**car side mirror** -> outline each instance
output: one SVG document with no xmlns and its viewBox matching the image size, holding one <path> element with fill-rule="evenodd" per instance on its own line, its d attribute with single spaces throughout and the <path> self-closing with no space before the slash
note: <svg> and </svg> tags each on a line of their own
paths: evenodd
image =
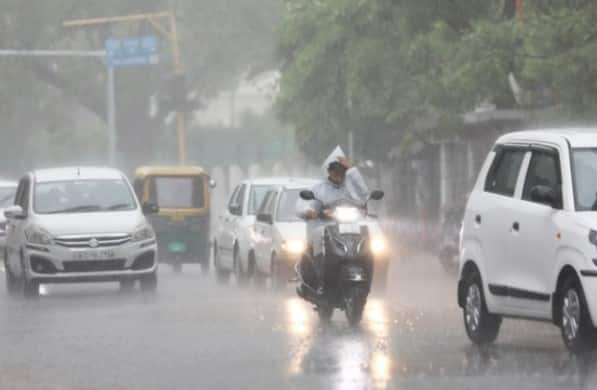
<svg viewBox="0 0 597 390">
<path fill-rule="evenodd" d="M 143 214 L 148 215 L 156 214 L 159 213 L 159 209 L 158 205 L 149 202 L 145 202 L 142 206 L 142 210 Z"/>
<path fill-rule="evenodd" d="M 307 201 L 310 201 L 315 199 L 314 193 L 310 190 L 302 190 L 300 193 L 300 198 Z"/>
<path fill-rule="evenodd" d="M 229 206 L 229 210 L 230 214 L 235 215 L 241 215 L 242 212 L 241 207 L 242 206 L 234 204 Z"/>
<path fill-rule="evenodd" d="M 552 187 L 544 185 L 538 185 L 531 188 L 530 195 L 531 201 L 547 205 L 555 208 L 557 205 L 558 199 L 555 191 Z"/>
<path fill-rule="evenodd" d="M 383 191 L 379 190 L 373 190 L 370 195 L 370 199 L 375 200 L 379 200 L 383 199 L 384 195 L 385 195 Z"/>
<path fill-rule="evenodd" d="M 18 205 L 14 205 L 9 207 L 4 210 L 4 215 L 6 219 L 24 219 L 26 218 L 26 214 L 22 208 L 22 207 Z"/>
<path fill-rule="evenodd" d="M 268 214 L 261 213 L 257 215 L 257 221 L 269 224 L 273 224 L 273 219 L 272 215 Z"/>
</svg>

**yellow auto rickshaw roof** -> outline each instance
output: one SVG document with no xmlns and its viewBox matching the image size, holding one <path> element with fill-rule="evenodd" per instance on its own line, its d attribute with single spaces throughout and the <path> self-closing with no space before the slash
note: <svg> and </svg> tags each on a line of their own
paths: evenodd
<svg viewBox="0 0 597 390">
<path fill-rule="evenodd" d="M 203 168 L 199 166 L 143 166 L 136 169 L 135 173 L 135 177 L 139 177 L 143 178 L 149 176 L 203 176 L 208 175 L 208 172 Z"/>
</svg>

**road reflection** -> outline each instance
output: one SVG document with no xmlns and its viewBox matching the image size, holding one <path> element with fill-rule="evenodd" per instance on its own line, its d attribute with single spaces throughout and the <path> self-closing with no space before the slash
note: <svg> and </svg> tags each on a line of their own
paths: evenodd
<svg viewBox="0 0 597 390">
<path fill-rule="evenodd" d="M 292 353 L 288 368 L 289 375 L 303 379 L 309 377 L 326 382 L 326 387 L 341 390 L 370 388 L 386 389 L 392 378 L 393 365 L 388 341 L 389 325 L 388 311 L 384 302 L 380 300 L 370 300 L 366 307 L 361 327 L 353 329 L 348 326 L 341 312 L 337 311 L 330 324 L 322 324 L 310 305 L 298 299 L 293 298 L 286 301 L 288 328 Z"/>
</svg>

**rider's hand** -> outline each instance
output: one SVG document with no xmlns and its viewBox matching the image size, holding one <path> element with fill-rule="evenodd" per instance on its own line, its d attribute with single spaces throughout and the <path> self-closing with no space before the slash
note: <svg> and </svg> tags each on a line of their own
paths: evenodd
<svg viewBox="0 0 597 390">
<path fill-rule="evenodd" d="M 304 217 L 306 219 L 317 219 L 319 216 L 317 211 L 313 210 L 307 210 L 306 212 L 305 210 Z"/>
<path fill-rule="evenodd" d="M 338 157 L 337 160 L 344 168 L 348 170 L 349 169 L 353 166 L 351 162 L 348 158 L 342 157 Z"/>
<path fill-rule="evenodd" d="M 333 218 L 334 214 L 334 212 L 330 209 L 326 209 L 323 211 L 323 215 L 327 218 Z"/>
</svg>

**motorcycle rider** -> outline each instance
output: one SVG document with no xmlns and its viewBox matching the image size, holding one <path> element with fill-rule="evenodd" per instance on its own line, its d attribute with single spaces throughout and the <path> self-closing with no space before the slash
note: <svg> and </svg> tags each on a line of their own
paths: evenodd
<svg viewBox="0 0 597 390">
<path fill-rule="evenodd" d="M 347 159 L 341 149 L 337 147 L 327 159 L 324 164 L 327 173 L 327 177 L 311 189 L 315 199 L 309 202 L 306 207 L 299 205 L 299 215 L 307 221 L 307 237 L 312 249 L 312 258 L 318 292 L 322 293 L 325 252 L 324 232 L 327 221 L 321 218 L 321 213 L 330 218 L 325 206 L 340 200 L 349 200 L 364 203 L 369 195 L 369 190 L 357 168 L 352 166 L 351 162 Z"/>
</svg>

